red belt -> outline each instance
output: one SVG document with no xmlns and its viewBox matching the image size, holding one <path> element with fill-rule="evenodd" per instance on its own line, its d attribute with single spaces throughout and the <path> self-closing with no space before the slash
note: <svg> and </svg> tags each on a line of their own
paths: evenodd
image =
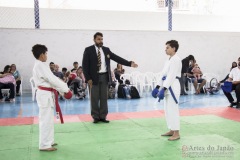
<svg viewBox="0 0 240 160">
<path fill-rule="evenodd" d="M 58 116 L 59 114 L 60 118 L 62 125 L 64 123 L 62 114 L 61 109 L 58 102 L 58 94 L 57 90 L 56 90 L 52 88 L 48 88 L 40 86 L 37 87 L 41 90 L 50 91 L 54 93 L 55 97 L 56 112 L 57 116 Z"/>
</svg>

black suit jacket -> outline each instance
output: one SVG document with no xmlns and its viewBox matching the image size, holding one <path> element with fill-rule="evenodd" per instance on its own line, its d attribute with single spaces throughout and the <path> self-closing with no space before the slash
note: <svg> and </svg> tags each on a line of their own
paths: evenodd
<svg viewBox="0 0 240 160">
<path fill-rule="evenodd" d="M 188 57 L 187 57 L 183 59 L 182 62 L 182 68 L 181 73 L 188 73 L 189 65 L 190 61 Z"/>
<path fill-rule="evenodd" d="M 97 67 L 98 62 L 96 49 L 94 45 L 93 45 L 86 48 L 85 49 L 83 56 L 82 64 L 84 76 L 85 76 L 86 82 L 89 80 L 92 80 L 94 85 L 97 85 L 99 81 L 98 66 Z M 118 63 L 127 66 L 131 66 L 131 61 L 128 61 L 122 58 L 111 52 L 109 48 L 102 46 L 102 50 L 103 50 L 105 56 L 105 60 L 107 68 L 108 76 L 108 82 L 112 83 L 111 73 L 110 60 L 113 60 Z"/>
</svg>

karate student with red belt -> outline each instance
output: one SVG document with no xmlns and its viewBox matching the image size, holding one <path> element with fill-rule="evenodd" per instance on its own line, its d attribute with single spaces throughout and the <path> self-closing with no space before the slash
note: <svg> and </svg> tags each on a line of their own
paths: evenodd
<svg viewBox="0 0 240 160">
<path fill-rule="evenodd" d="M 66 83 L 65 83 L 53 74 L 50 69 L 47 63 L 46 64 L 47 58 L 47 51 L 48 51 L 46 46 L 38 44 L 37 44 L 32 47 L 32 52 L 34 56 L 36 59 L 33 70 L 33 77 L 35 85 L 39 88 L 38 89 L 36 95 L 37 103 L 39 107 L 39 150 L 42 151 L 55 151 L 58 149 L 56 148 L 52 147 L 57 145 L 54 141 L 54 110 L 56 106 L 56 111 L 58 117 L 59 114 L 61 121 L 63 124 L 63 120 L 61 111 L 60 107 L 58 103 L 58 95 L 57 91 L 67 99 L 70 99 L 72 96 L 72 94 L 68 87 Z"/>
</svg>

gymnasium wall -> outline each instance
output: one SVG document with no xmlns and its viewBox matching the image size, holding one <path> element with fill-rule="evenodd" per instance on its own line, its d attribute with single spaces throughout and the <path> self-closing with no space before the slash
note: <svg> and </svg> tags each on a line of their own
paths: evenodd
<svg viewBox="0 0 240 160">
<path fill-rule="evenodd" d="M 73 61 L 77 61 L 81 64 L 84 48 L 93 44 L 93 34 L 97 31 L 101 31 L 104 35 L 104 45 L 110 47 L 111 51 L 128 60 L 133 60 L 139 64 L 139 68 L 136 69 L 125 67 L 127 73 L 136 70 L 143 72 L 151 71 L 154 72 L 160 72 L 167 57 L 165 53 L 165 42 L 172 39 L 178 40 L 180 45 L 178 53 L 181 58 L 184 58 L 190 54 L 194 55 L 203 72 L 214 73 L 218 74 L 223 79 L 229 71 L 232 61 L 236 61 L 240 56 L 239 52 L 240 48 L 240 33 L 235 32 L 195 32 L 177 31 L 173 32 L 161 31 L 147 31 L 107 30 L 59 30 L 43 29 L 39 30 L 31 29 L 2 29 L 0 31 L 1 42 L 0 40 L 0 70 L 3 70 L 5 65 L 15 63 L 18 69 L 24 78 L 23 83 L 23 88 L 25 92 L 30 91 L 30 85 L 29 80 L 32 75 L 32 70 L 35 60 L 31 52 L 31 47 L 35 44 L 45 44 L 48 48 L 48 63 L 52 61 L 59 64 L 60 68 L 65 67 L 71 70 Z M 111 65 L 113 70 L 116 66 L 116 63 L 112 61 Z"/>
</svg>

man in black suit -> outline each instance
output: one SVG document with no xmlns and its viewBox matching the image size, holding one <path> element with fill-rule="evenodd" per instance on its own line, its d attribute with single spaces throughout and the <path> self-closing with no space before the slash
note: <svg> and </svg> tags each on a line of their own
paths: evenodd
<svg viewBox="0 0 240 160">
<path fill-rule="evenodd" d="M 98 32 L 94 35 L 94 39 L 95 45 L 90 46 L 86 48 L 85 49 L 82 63 L 83 71 L 87 84 L 88 82 L 90 92 L 91 106 L 91 114 L 93 119 L 94 119 L 93 123 L 97 123 L 101 121 L 105 123 L 109 123 L 109 122 L 106 118 L 106 117 L 108 113 L 107 95 L 108 89 L 108 83 L 111 83 L 112 80 L 111 75 L 110 59 L 115 61 L 116 62 L 126 66 L 130 66 L 135 68 L 139 66 L 136 63 L 132 61 L 128 61 L 118 56 L 111 52 L 109 48 L 103 46 L 103 34 L 99 32 Z"/>
</svg>

